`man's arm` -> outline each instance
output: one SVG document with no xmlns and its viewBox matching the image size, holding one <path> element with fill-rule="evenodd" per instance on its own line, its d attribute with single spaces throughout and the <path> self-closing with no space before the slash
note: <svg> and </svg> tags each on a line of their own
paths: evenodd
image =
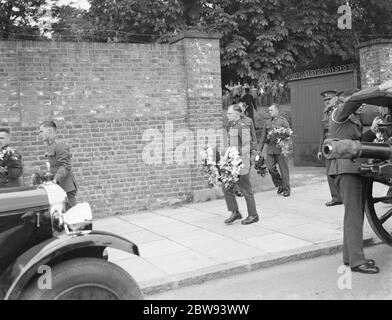
<svg viewBox="0 0 392 320">
<path fill-rule="evenodd" d="M 380 97 L 385 96 L 391 96 L 392 80 L 390 80 L 380 85 L 364 89 L 359 91 L 355 93 L 345 102 L 341 111 L 336 115 L 335 120 L 340 122 L 344 121 L 353 113 L 363 104 L 367 104 L 378 105 L 380 104 Z"/>
<path fill-rule="evenodd" d="M 71 160 L 71 156 L 70 151 L 68 146 L 62 143 L 61 143 L 56 146 L 56 162 L 58 166 L 58 169 L 54 177 L 55 182 L 60 182 L 60 183 L 65 180 L 71 170 L 71 166 L 70 162 Z"/>
<path fill-rule="evenodd" d="M 262 152 L 264 145 L 266 141 L 267 133 L 267 124 L 265 120 L 265 122 L 262 131 L 262 132 L 259 143 L 257 145 L 257 150 L 258 152 Z"/>
<path fill-rule="evenodd" d="M 325 135 L 327 131 L 321 123 L 321 130 L 320 134 L 319 145 L 318 150 L 317 157 L 320 161 L 322 158 L 322 149 L 323 143 L 325 139 Z"/>
</svg>

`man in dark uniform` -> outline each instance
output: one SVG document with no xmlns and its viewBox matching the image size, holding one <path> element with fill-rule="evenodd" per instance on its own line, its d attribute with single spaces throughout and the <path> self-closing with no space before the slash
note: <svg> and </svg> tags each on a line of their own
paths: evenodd
<svg viewBox="0 0 392 320">
<path fill-rule="evenodd" d="M 249 87 L 245 87 L 245 94 L 240 100 L 240 102 L 244 102 L 247 106 L 247 108 L 245 112 L 245 115 L 252 119 L 253 123 L 254 121 L 254 112 L 258 110 L 256 110 L 256 105 L 253 97 L 250 93 L 250 89 Z"/>
<path fill-rule="evenodd" d="M 317 157 L 321 161 L 322 159 L 322 146 L 325 139 L 329 137 L 328 129 L 330 116 L 333 110 L 337 105 L 337 92 L 334 90 L 328 90 L 320 93 L 323 100 L 325 106 L 323 111 L 321 123 L 321 130 L 319 147 Z M 333 206 L 342 204 L 340 193 L 338 188 L 333 177 L 328 174 L 331 160 L 326 159 L 326 169 L 327 179 L 332 199 L 331 201 L 325 203 L 326 206 Z"/>
<path fill-rule="evenodd" d="M 336 182 L 339 187 L 345 210 L 344 216 L 343 259 L 344 264 L 349 265 L 352 271 L 370 274 L 378 273 L 379 269 L 375 264 L 374 260 L 365 259 L 363 247 L 363 228 L 366 193 L 368 185 L 367 181 L 359 174 L 360 160 L 354 162 L 350 159 L 333 159 L 330 166 L 329 175 L 335 176 Z M 362 134 L 361 122 L 355 113 L 363 103 L 373 104 L 377 103 L 372 99 L 375 95 L 379 95 L 380 91 L 392 88 L 392 80 L 382 85 L 362 90 L 346 98 L 343 97 L 344 103 L 340 104 L 331 114 L 329 129 L 330 134 L 330 138 L 361 140 Z"/>
<path fill-rule="evenodd" d="M 39 134 L 41 138 L 45 143 L 47 147 L 47 151 L 46 156 L 50 166 L 50 172 L 54 175 L 53 182 L 59 184 L 67 194 L 68 200 L 68 209 L 76 205 L 76 197 L 77 187 L 71 168 L 71 159 L 70 148 L 64 143 L 56 141 L 57 127 L 53 121 L 45 121 L 40 125 Z"/>
<path fill-rule="evenodd" d="M 245 111 L 247 108 L 246 104 L 243 102 L 238 103 L 242 110 L 242 113 L 240 114 L 240 118 L 248 125 L 250 129 L 251 139 L 251 150 L 253 150 L 253 154 L 251 154 L 251 165 L 254 164 L 252 160 L 256 157 L 257 139 L 255 127 L 253 122 L 252 119 L 245 115 Z M 237 196 L 241 197 L 243 196 L 240 190 L 239 189 L 238 185 L 235 185 L 234 190 L 234 191 Z"/>
<path fill-rule="evenodd" d="M 282 154 L 281 148 L 274 143 L 269 141 L 267 137 L 270 129 L 283 127 L 289 129 L 289 124 L 287 120 L 283 117 L 279 115 L 279 108 L 277 104 L 273 104 L 268 108 L 271 118 L 266 120 L 259 143 L 258 151 L 261 153 L 263 149 L 265 144 L 267 144 L 266 157 L 266 163 L 274 185 L 278 188 L 277 193 L 279 194 L 283 194 L 284 198 L 290 196 L 291 189 L 290 188 L 289 174 L 288 161 L 287 157 Z M 276 164 L 279 164 L 280 175 L 277 169 Z"/>
<path fill-rule="evenodd" d="M 0 188 L 17 187 L 23 185 L 20 178 L 23 173 L 23 167 L 22 158 L 21 154 L 9 146 L 10 140 L 10 133 L 9 129 L 5 128 L 0 128 L 0 147 L 1 145 L 0 154 Z"/>
<path fill-rule="evenodd" d="M 250 171 L 252 150 L 251 135 L 251 129 L 244 119 L 241 119 L 242 108 L 238 105 L 231 105 L 228 109 L 227 115 L 229 121 L 227 130 L 228 138 L 228 146 L 232 146 L 236 147 L 242 160 L 244 167 L 240 170 L 239 179 L 237 184 L 246 200 L 248 215 L 241 223 L 245 225 L 257 222 L 259 218 L 257 211 L 253 192 L 250 180 Z M 238 205 L 236 201 L 235 194 L 233 189 L 226 189 L 223 184 L 222 187 L 228 210 L 232 212 L 230 217 L 224 221 L 227 224 L 232 224 L 235 220 L 243 218 L 242 217 L 238 209 Z"/>
</svg>

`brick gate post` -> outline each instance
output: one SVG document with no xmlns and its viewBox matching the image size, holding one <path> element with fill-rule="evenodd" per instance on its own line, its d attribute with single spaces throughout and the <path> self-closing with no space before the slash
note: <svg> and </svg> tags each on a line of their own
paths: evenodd
<svg viewBox="0 0 392 320">
<path fill-rule="evenodd" d="M 362 88 L 364 88 L 379 84 L 388 80 L 392 79 L 392 39 L 379 38 L 370 41 L 364 42 L 359 45 L 360 62 L 361 78 L 361 82 Z"/>
<path fill-rule="evenodd" d="M 171 45 L 175 43 L 183 46 L 184 58 L 184 69 L 186 82 L 185 86 L 186 92 L 188 129 L 194 134 L 194 161 L 190 166 L 192 181 L 191 188 L 194 195 L 199 190 L 207 188 L 207 179 L 200 174 L 199 150 L 205 145 L 216 139 L 219 144 L 222 140 L 222 97 L 221 80 L 220 51 L 219 40 L 222 36 L 216 33 L 210 34 L 204 33 L 186 32 L 170 40 Z"/>
</svg>

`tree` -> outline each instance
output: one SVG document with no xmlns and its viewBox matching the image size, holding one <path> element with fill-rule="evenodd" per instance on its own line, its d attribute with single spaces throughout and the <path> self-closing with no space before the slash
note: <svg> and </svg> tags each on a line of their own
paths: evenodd
<svg viewBox="0 0 392 320">
<path fill-rule="evenodd" d="M 74 7 L 67 5 L 62 6 L 54 6 L 52 9 L 53 19 L 57 22 L 53 22 L 51 28 L 52 33 L 52 37 L 54 40 L 73 41 L 97 41 L 100 40 L 96 38 L 94 30 L 94 25 L 91 21 L 91 18 L 89 14 L 86 10 L 78 9 Z"/>
<path fill-rule="evenodd" d="M 38 23 L 39 18 L 45 14 L 45 10 L 42 10 L 43 6 L 46 2 L 46 0 L 0 0 L 0 38 L 5 39 L 36 39 L 40 33 Z"/>
<path fill-rule="evenodd" d="M 63 20 L 67 20 L 70 25 L 69 29 L 76 33 L 78 28 L 88 27 L 94 35 L 94 41 L 144 42 L 165 41 L 184 30 L 194 30 L 210 32 L 218 32 L 222 33 L 221 46 L 222 75 L 224 84 L 230 80 L 279 85 L 287 79 L 289 74 L 295 71 L 358 62 L 358 55 L 355 46 L 365 36 L 392 32 L 389 22 L 392 11 L 392 2 L 388 0 L 349 0 L 353 13 L 353 30 L 340 30 L 337 25 L 339 5 L 347 4 L 346 0 L 174 0 L 90 0 L 91 7 L 88 14 L 79 16 L 85 23 L 72 21 L 64 16 Z"/>
</svg>

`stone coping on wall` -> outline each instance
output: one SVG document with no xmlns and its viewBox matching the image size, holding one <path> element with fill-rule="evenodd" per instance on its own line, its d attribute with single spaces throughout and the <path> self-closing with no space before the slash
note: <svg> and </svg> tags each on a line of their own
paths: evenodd
<svg viewBox="0 0 392 320">
<path fill-rule="evenodd" d="M 371 46 L 375 45 L 386 44 L 392 44 L 392 37 L 390 38 L 380 38 L 374 39 L 367 41 L 361 43 L 356 46 L 357 49 L 361 49 L 362 48 Z"/>
<path fill-rule="evenodd" d="M 222 38 L 222 34 L 218 33 L 214 33 L 196 32 L 186 31 L 172 38 L 169 42 L 171 44 L 173 44 L 185 38 L 189 38 L 208 39 L 220 39 Z"/>
</svg>

